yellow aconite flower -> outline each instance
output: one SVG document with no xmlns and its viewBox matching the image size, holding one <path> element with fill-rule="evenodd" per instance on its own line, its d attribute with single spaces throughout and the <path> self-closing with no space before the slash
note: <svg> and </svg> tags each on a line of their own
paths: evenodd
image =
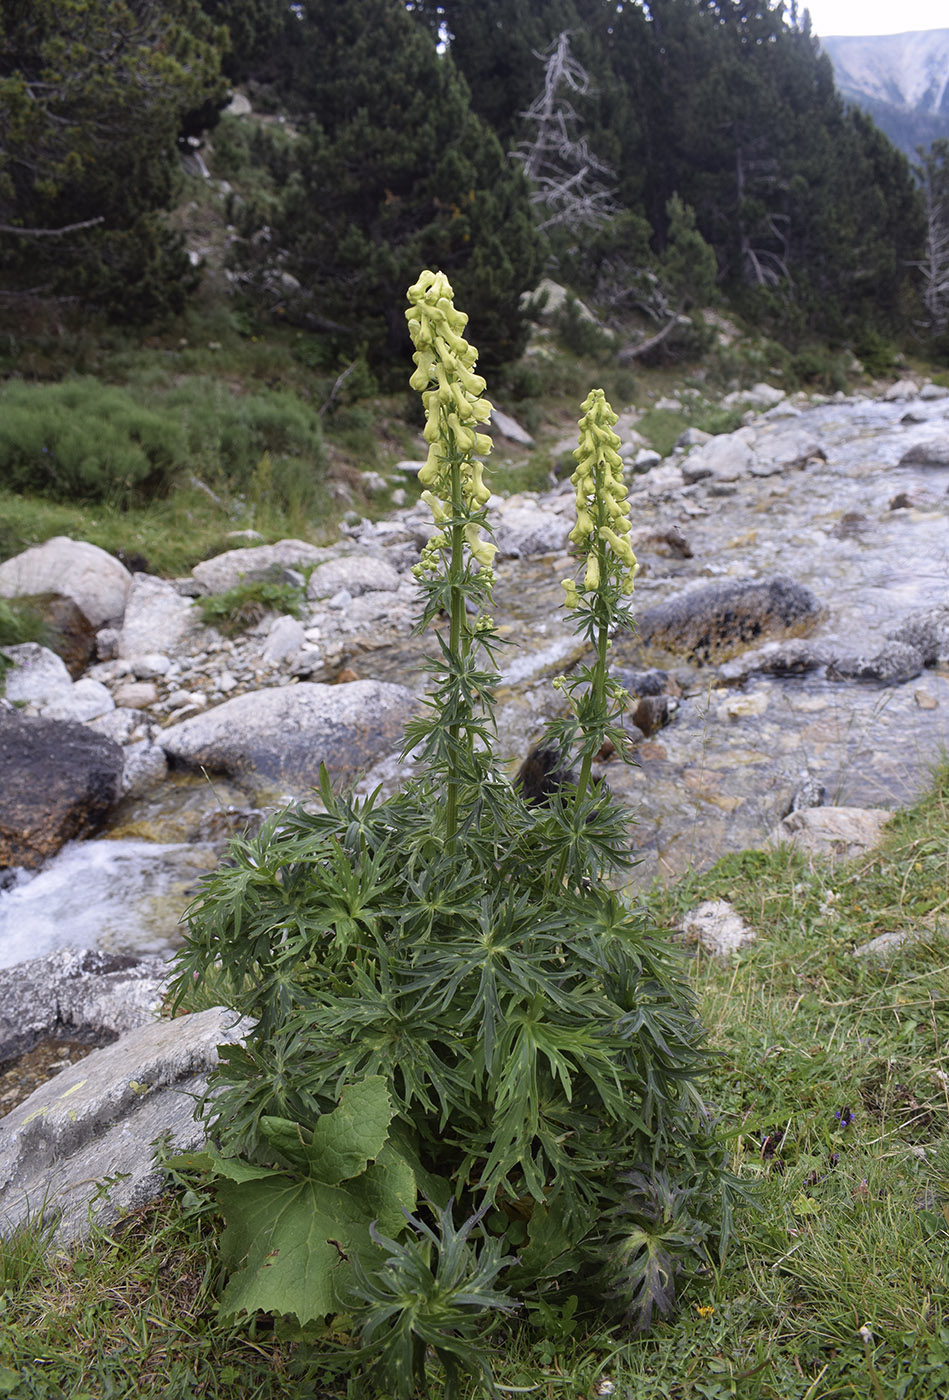
<svg viewBox="0 0 949 1400">
<path fill-rule="evenodd" d="M 597 591 L 601 582 L 601 546 L 605 547 L 622 566 L 623 593 L 632 594 L 636 561 L 628 536 L 630 532 L 630 509 L 623 477 L 623 465 L 617 451 L 621 440 L 612 430 L 617 418 L 601 389 L 593 389 L 582 406 L 584 415 L 579 424 L 579 445 L 574 454 L 578 464 L 571 478 L 576 494 L 577 523 L 570 535 L 571 542 L 587 555 L 583 586 L 585 592 Z M 580 589 L 575 580 L 565 580 L 566 605 L 575 609 Z"/>
<path fill-rule="evenodd" d="M 472 459 L 472 454 L 487 455 L 491 448 L 491 438 L 477 430 L 489 417 L 493 406 L 484 398 L 485 380 L 474 372 L 478 351 L 462 337 L 468 317 L 454 306 L 452 287 L 443 272 L 424 271 L 408 292 L 410 306 L 406 313 L 409 331 L 416 349 L 413 357 L 416 367 L 409 384 L 421 393 L 426 415 L 424 437 L 429 446 L 427 460 L 419 472 L 424 498 L 439 526 L 453 513 L 451 476 L 453 463 L 460 466 L 460 480 L 464 501 L 470 510 L 482 510 L 491 495 L 483 480 L 481 463 Z M 464 533 L 473 556 L 482 567 L 490 567 L 497 548 L 479 538 L 476 526 L 469 525 Z M 444 546 L 444 538 L 436 536 L 423 554 L 422 569 L 432 568 L 437 551 Z"/>
</svg>

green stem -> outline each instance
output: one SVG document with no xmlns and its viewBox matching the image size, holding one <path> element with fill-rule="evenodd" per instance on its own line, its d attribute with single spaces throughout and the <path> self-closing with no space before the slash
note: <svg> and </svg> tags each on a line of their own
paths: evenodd
<svg viewBox="0 0 949 1400">
<path fill-rule="evenodd" d="M 450 616 L 449 649 L 452 658 L 460 658 L 465 628 L 465 603 L 462 579 L 464 568 L 464 527 L 461 521 L 463 502 L 460 462 L 453 460 L 451 467 L 452 505 L 451 548 L 449 566 Z M 450 843 L 455 838 L 458 821 L 458 785 L 457 746 L 461 725 L 457 722 L 450 727 L 451 749 L 447 782 L 446 825 L 446 838 Z"/>
<path fill-rule="evenodd" d="M 607 679 L 607 656 L 609 645 L 609 631 L 608 620 L 601 615 L 598 620 L 596 641 L 597 659 L 594 671 L 593 690 L 597 722 L 601 725 L 605 722 L 607 705 L 606 691 Z M 588 736 L 583 734 L 586 745 L 577 786 L 577 803 L 581 802 L 586 794 L 589 785 L 594 755 Z M 606 579 L 606 552 L 604 543 L 597 544 L 602 581 Z M 597 610 L 600 614 L 604 611 L 600 597 Z"/>
</svg>

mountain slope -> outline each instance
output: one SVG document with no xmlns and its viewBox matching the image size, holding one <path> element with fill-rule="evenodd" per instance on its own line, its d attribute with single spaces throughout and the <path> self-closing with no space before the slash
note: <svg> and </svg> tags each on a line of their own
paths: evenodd
<svg viewBox="0 0 949 1400">
<path fill-rule="evenodd" d="M 846 99 L 865 109 L 898 147 L 914 160 L 917 145 L 927 146 L 937 137 L 949 137 L 949 28 L 872 37 L 831 37 L 820 40 L 833 65 L 837 88 Z"/>
</svg>

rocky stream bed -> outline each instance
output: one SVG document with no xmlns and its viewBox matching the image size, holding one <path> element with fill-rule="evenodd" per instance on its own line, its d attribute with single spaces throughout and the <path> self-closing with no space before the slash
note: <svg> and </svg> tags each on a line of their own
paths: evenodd
<svg viewBox="0 0 949 1400">
<path fill-rule="evenodd" d="M 4 1120 L 0 1140 L 18 1206 L 0 1197 L 0 1222 L 20 1218 L 32 1169 L 44 1193 L 89 1091 L 87 1148 L 102 1132 L 144 1141 L 115 1083 L 178 1086 L 176 1142 L 197 1140 L 179 1090 L 200 1081 L 224 1032 L 219 1012 L 171 1034 L 175 1051 L 164 1061 L 152 1020 L 182 911 L 231 836 L 286 800 L 311 800 L 321 761 L 335 780 L 391 789 L 412 767 L 399 759 L 402 727 L 422 696 L 424 640 L 411 636 L 417 596 L 411 569 L 432 527 L 427 508 L 409 506 L 381 521 L 349 523 L 331 548 L 291 540 L 268 546 L 248 539 L 177 581 L 129 573 L 117 560 L 84 542 L 56 539 L 0 564 L 0 596 L 40 597 L 67 645 L 13 647 L 0 714 L 0 965 L 7 967 L 0 1063 L 0 1115 L 53 1069 L 63 1072 Z M 949 391 L 904 381 L 880 396 L 792 401 L 765 385 L 752 392 L 745 428 L 710 440 L 694 432 L 663 462 L 643 447 L 632 411 L 619 420 L 630 481 L 637 557 L 636 636 L 616 638 L 612 663 L 631 695 L 626 722 L 635 762 L 604 753 L 600 771 L 635 812 L 636 880 L 667 879 L 731 851 L 778 838 L 808 839 L 809 818 L 840 853 L 879 829 L 880 815 L 864 820 L 837 809 L 894 808 L 918 793 L 949 737 Z M 544 493 L 496 498 L 491 510 L 499 547 L 495 615 L 506 643 L 498 692 L 499 753 L 513 776 L 560 702 L 551 682 L 583 655 L 561 607 L 574 508 L 568 481 Z M 305 588 L 303 616 L 269 616 L 234 640 L 201 623 L 197 599 L 261 576 Z M 130 1080 L 124 1040 L 95 1056 L 110 1087 L 91 1095 L 83 1049 L 128 1033 L 144 1035 L 148 1069 Z M 125 1205 L 151 1174 L 149 1164 L 131 1175 Z M 60 1128 L 54 1128 L 59 1099 L 76 1092 Z"/>
</svg>

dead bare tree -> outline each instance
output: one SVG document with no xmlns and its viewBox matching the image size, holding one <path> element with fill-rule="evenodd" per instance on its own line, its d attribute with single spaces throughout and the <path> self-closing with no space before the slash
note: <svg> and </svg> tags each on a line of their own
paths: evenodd
<svg viewBox="0 0 949 1400">
<path fill-rule="evenodd" d="M 923 259 L 916 265 L 923 277 L 923 302 L 927 315 L 927 327 L 933 334 L 942 335 L 949 326 L 949 141 L 944 139 L 933 143 L 928 153 L 923 156 L 923 164 L 920 171 L 926 222 L 926 239 Z"/>
<path fill-rule="evenodd" d="M 568 94 L 582 95 L 592 91 L 590 75 L 571 53 L 569 31 L 562 31 L 548 50 L 534 55 L 545 64 L 543 89 L 522 117 L 534 126 L 534 137 L 520 142 L 511 156 L 521 161 L 532 188 L 531 202 L 542 209 L 541 229 L 559 226 L 569 230 L 600 225 L 617 210 L 613 187 L 606 183 L 613 178 L 612 169 L 591 152 L 585 138 L 576 134 L 580 119 Z"/>
</svg>

